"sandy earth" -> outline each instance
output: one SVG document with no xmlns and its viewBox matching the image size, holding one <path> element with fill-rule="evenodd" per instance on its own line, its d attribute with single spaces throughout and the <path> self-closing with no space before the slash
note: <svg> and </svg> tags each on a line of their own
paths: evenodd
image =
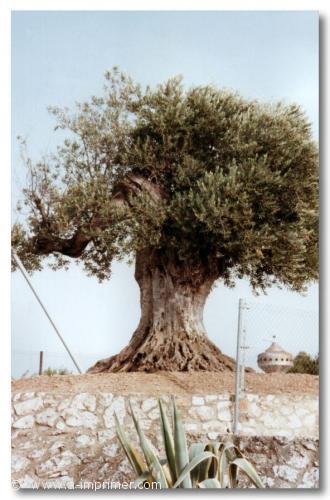
<svg viewBox="0 0 330 500">
<path fill-rule="evenodd" d="M 114 393 L 123 395 L 141 394 L 157 396 L 163 394 L 174 394 L 178 395 L 191 394 L 211 394 L 225 392 L 234 393 L 235 377 L 234 373 L 196 372 L 189 373 L 177 372 L 160 372 L 151 374 L 135 372 L 136 373 L 114 373 L 50 376 L 45 376 L 22 379 L 12 382 L 12 392 L 26 392 L 31 391 L 68 393 L 87 392 L 93 393 L 97 391 Z M 280 393 L 309 393 L 316 394 L 319 390 L 319 376 L 300 374 L 265 374 L 247 373 L 246 378 L 246 388 L 248 392 L 273 394 Z"/>
</svg>

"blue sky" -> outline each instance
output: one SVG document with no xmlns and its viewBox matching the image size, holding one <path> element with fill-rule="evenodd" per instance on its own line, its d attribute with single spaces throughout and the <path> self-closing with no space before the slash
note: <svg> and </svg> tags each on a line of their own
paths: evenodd
<svg viewBox="0 0 330 500">
<path fill-rule="evenodd" d="M 318 16 L 316 12 L 158 12 L 30 12 L 14 12 L 12 20 L 12 155 L 13 203 L 17 200 L 20 190 L 24 185 L 25 176 L 16 139 L 18 134 L 27 138 L 29 153 L 34 159 L 55 149 L 62 136 L 53 132 L 54 122 L 45 109 L 50 105 L 70 106 L 102 91 L 104 70 L 118 65 L 140 83 L 154 85 L 174 75 L 182 74 L 186 86 L 209 83 L 237 90 L 246 97 L 269 101 L 282 100 L 301 104 L 312 123 L 315 139 L 318 133 Z M 48 270 L 35 274 L 32 279 L 66 339 L 85 367 L 95 358 L 115 353 L 128 342 L 139 318 L 139 297 L 131 266 L 115 263 L 112 281 L 101 285 L 94 279 L 87 278 L 75 265 L 70 271 L 54 273 Z M 48 358 L 51 365 L 58 362 L 72 368 L 59 343 L 19 274 L 15 272 L 12 283 L 12 343 L 14 354 L 14 373 L 22 372 L 32 361 L 24 352 L 44 350 L 58 354 Z M 297 350 L 299 341 L 303 348 L 317 351 L 315 321 L 308 327 L 300 326 L 301 343 L 290 325 L 290 333 L 285 333 L 295 314 L 295 308 L 316 310 L 318 306 L 318 287 L 312 284 L 306 296 L 285 291 L 271 290 L 266 297 L 253 298 L 258 302 L 282 305 L 289 309 L 282 310 L 283 328 L 279 323 L 275 332 L 267 316 L 256 308 L 252 342 L 256 351 L 268 344 L 261 339 L 277 332 L 286 349 Z M 220 284 L 212 293 L 206 306 L 205 323 L 211 338 L 227 353 L 234 354 L 237 316 L 237 303 L 240 296 L 252 298 L 247 282 L 241 280 L 233 290 L 226 289 Z M 315 331 L 311 336 L 308 329 Z"/>
</svg>

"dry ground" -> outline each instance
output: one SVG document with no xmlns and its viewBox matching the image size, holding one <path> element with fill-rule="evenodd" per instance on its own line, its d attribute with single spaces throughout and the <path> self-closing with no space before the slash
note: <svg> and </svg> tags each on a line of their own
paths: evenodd
<svg viewBox="0 0 330 500">
<path fill-rule="evenodd" d="M 93 393 L 97 391 L 114 393 L 124 395 L 142 394 L 155 396 L 169 394 L 183 395 L 187 394 L 215 394 L 223 392 L 234 393 L 235 377 L 234 373 L 198 372 L 187 373 L 179 372 L 160 372 L 151 374 L 137 372 L 133 373 L 115 373 L 49 376 L 36 377 L 12 381 L 12 392 L 26 392 L 31 391 L 68 393 L 87 392 Z M 263 394 L 290 393 L 318 393 L 319 387 L 319 377 L 305 374 L 266 374 L 246 373 L 246 388 L 248 392 Z"/>
</svg>

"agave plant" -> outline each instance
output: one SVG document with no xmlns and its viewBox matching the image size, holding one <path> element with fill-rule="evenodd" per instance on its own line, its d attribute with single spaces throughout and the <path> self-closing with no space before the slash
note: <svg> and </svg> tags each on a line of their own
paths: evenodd
<svg viewBox="0 0 330 500">
<path fill-rule="evenodd" d="M 160 459 L 142 430 L 139 422 L 135 415 L 130 402 L 131 413 L 143 455 L 133 446 L 115 414 L 116 429 L 118 438 L 129 461 L 137 476 L 132 487 L 149 486 L 153 483 L 157 483 L 161 489 L 166 488 L 236 488 L 238 484 L 238 475 L 240 471 L 245 474 L 254 486 L 258 488 L 264 488 L 262 482 L 255 469 L 234 444 L 221 442 L 197 443 L 192 444 L 188 451 L 187 440 L 180 414 L 176 406 L 174 398 L 172 398 L 172 412 L 173 428 L 171 426 L 162 401 L 158 401 L 159 405 L 161 425 L 166 459 Z"/>
</svg>

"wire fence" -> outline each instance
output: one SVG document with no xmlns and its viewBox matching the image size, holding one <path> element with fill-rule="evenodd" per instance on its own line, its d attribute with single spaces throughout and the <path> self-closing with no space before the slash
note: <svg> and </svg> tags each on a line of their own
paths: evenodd
<svg viewBox="0 0 330 500">
<path fill-rule="evenodd" d="M 274 373 L 289 370 L 288 361 L 293 360 L 299 353 L 304 352 L 314 359 L 319 353 L 319 316 L 318 311 L 290 307 L 240 299 L 238 309 L 238 319 L 236 353 L 235 415 L 234 426 L 234 432 L 238 432 L 239 426 L 239 416 L 240 400 L 244 398 L 244 392 L 246 388 L 245 379 L 246 368 L 251 368 L 257 372 L 268 370 Z M 278 354 L 274 352 L 272 356 L 266 352 L 275 341 Z M 268 362 L 261 368 L 258 364 L 258 356 L 264 354 L 260 359 Z"/>
<path fill-rule="evenodd" d="M 59 352 L 44 350 L 45 351 L 12 349 L 11 358 L 11 368 L 12 378 L 15 379 L 24 378 L 39 375 L 40 369 L 40 352 L 43 352 L 41 372 L 53 371 L 77 374 L 77 369 L 67 352 Z M 105 353 L 90 354 L 75 352 L 75 355 L 83 372 L 95 364 L 99 360 L 106 357 Z"/>
<path fill-rule="evenodd" d="M 319 351 L 319 320 L 317 311 L 288 307 L 271 304 L 267 304 L 244 300 L 242 312 L 242 328 L 241 347 L 243 351 L 242 356 L 242 363 L 247 367 L 251 367 L 259 372 L 261 371 L 257 363 L 257 356 L 268 348 L 274 340 L 286 351 L 295 356 L 300 352 L 303 351 L 313 356 L 317 355 Z"/>
</svg>

